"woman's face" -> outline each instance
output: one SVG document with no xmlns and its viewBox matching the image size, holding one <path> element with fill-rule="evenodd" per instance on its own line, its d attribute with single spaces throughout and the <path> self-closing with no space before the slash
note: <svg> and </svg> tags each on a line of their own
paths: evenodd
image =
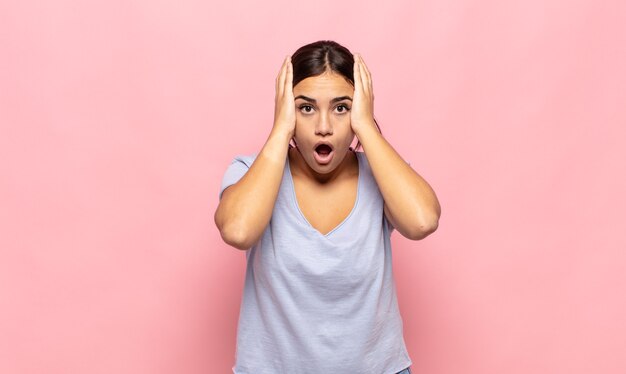
<svg viewBox="0 0 626 374">
<path fill-rule="evenodd" d="M 310 168 L 320 174 L 325 174 L 334 170 L 341 164 L 347 153 L 355 135 L 351 127 L 350 113 L 354 88 L 344 77 L 336 73 L 328 71 L 320 75 L 307 78 L 301 81 L 293 88 L 296 110 L 296 124 L 294 138 L 300 153 Z M 328 145 L 319 147 L 320 141 Z"/>
</svg>

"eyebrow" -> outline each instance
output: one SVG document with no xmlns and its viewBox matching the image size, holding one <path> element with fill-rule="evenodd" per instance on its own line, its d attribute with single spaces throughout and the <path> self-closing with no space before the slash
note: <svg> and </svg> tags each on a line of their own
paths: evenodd
<svg viewBox="0 0 626 374">
<path fill-rule="evenodd" d="M 352 98 L 349 96 L 340 96 L 342 97 L 337 97 L 332 99 L 330 102 L 331 104 L 334 103 L 345 100 L 349 100 L 352 101 Z M 316 99 L 310 98 L 306 96 L 302 95 L 298 95 L 294 100 L 300 99 L 299 98 L 312 103 L 317 103 Z"/>
</svg>

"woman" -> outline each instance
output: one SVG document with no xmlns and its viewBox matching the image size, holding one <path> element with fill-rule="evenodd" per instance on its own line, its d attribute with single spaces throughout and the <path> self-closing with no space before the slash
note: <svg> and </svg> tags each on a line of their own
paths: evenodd
<svg viewBox="0 0 626 374">
<path fill-rule="evenodd" d="M 434 191 L 396 152 L 382 136 L 373 117 L 373 97 L 371 76 L 361 57 L 333 41 L 320 41 L 302 47 L 285 60 L 276 81 L 275 116 L 271 133 L 259 154 L 236 157 L 225 173 L 220 192 L 220 202 L 215 214 L 215 221 L 226 244 L 246 251 L 247 267 L 238 327 L 236 361 L 233 370 L 235 374 L 282 373 L 360 373 L 383 374 L 410 373 L 411 360 L 405 346 L 392 271 L 390 233 L 395 229 L 408 239 L 419 240 L 437 230 L 440 207 Z M 355 136 L 359 139 L 355 150 L 350 147 Z M 355 151 L 362 146 L 364 152 Z"/>
</svg>

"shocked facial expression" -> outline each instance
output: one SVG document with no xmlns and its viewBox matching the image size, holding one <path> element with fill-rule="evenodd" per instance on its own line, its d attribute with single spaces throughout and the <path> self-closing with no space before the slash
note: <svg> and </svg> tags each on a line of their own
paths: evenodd
<svg viewBox="0 0 626 374">
<path fill-rule="evenodd" d="M 355 136 L 351 126 L 350 113 L 354 91 L 354 88 L 342 75 L 328 71 L 320 75 L 306 78 L 298 83 L 293 89 L 296 111 L 295 141 L 302 156 L 310 168 L 321 174 L 326 174 L 336 169 L 343 161 Z"/>
</svg>

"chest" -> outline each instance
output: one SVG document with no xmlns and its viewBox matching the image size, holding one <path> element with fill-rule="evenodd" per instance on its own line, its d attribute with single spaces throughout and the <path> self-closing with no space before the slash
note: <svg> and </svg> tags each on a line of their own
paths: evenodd
<svg viewBox="0 0 626 374">
<path fill-rule="evenodd" d="M 325 235 L 334 229 L 346 219 L 354 208 L 357 198 L 358 176 L 355 176 L 337 181 L 330 185 L 320 185 L 307 182 L 294 177 L 294 186 L 297 203 L 300 210 L 310 225 L 322 234 Z"/>
</svg>

